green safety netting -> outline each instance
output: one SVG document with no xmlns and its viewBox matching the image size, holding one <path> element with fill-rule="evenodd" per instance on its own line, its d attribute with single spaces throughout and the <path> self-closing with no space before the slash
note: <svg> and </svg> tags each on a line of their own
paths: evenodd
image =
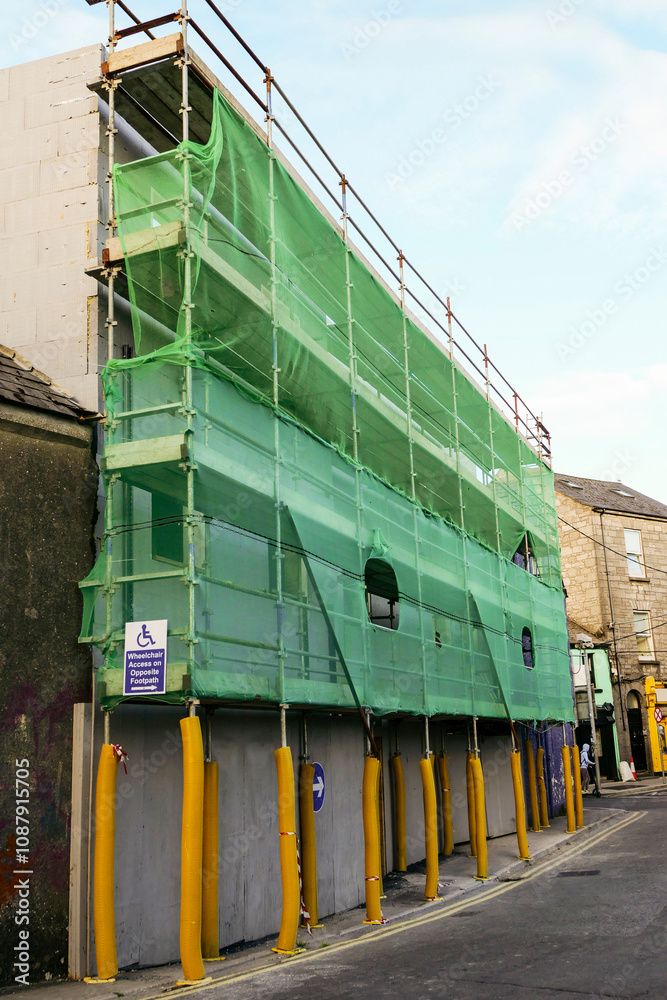
<svg viewBox="0 0 667 1000">
<path fill-rule="evenodd" d="M 572 718 L 572 703 L 552 473 L 462 371 L 401 306 L 310 198 L 261 136 L 216 91 L 208 145 L 182 143 L 176 150 L 114 168 L 118 231 L 124 252 L 137 357 L 109 363 L 103 375 L 108 412 L 104 465 L 108 504 L 103 552 L 86 582 L 83 639 L 97 643 L 106 655 L 100 678 L 103 704 L 112 705 L 122 698 L 122 636 L 125 621 L 169 619 L 167 701 L 186 697 L 351 706 L 358 701 L 380 713 L 397 711 L 533 718 Z M 382 628 L 368 619 L 366 565 L 371 558 L 393 567 L 397 583 L 398 629 Z M 536 578 L 510 560 L 527 532 L 539 568 Z M 535 669 L 524 667 L 524 629 L 530 629 Z"/>
</svg>

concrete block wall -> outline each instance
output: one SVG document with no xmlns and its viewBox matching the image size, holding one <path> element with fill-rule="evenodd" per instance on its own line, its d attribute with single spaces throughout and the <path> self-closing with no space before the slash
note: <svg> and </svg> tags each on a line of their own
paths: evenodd
<svg viewBox="0 0 667 1000">
<path fill-rule="evenodd" d="M 98 99 L 85 86 L 98 72 L 103 50 L 98 44 L 83 49 L 0 71 L 0 124 L 5 140 L 0 151 L 0 190 L 3 209 L 0 233 L 0 341 L 15 349 L 70 392 L 85 406 L 96 410 L 100 404 L 97 370 L 90 360 L 91 320 L 94 316 L 93 337 L 97 336 L 97 283 L 85 275 L 84 268 L 98 259 L 96 238 L 98 214 L 98 164 L 100 141 Z"/>
<path fill-rule="evenodd" d="M 179 961 L 180 857 L 182 788 L 182 750 L 179 722 L 184 710 L 159 706 L 120 706 L 111 717 L 111 737 L 129 753 L 127 777 L 119 768 L 116 802 L 116 919 L 119 965 L 123 967 Z M 280 741 L 278 713 L 250 710 L 217 710 L 212 723 L 212 757 L 219 762 L 220 868 L 220 947 L 277 934 L 280 925 L 281 899 L 276 768 L 273 754 Z M 309 756 L 325 768 L 326 792 L 324 806 L 316 816 L 319 912 L 322 918 L 364 903 L 364 849 L 361 796 L 365 748 L 365 735 L 357 716 L 313 712 L 308 718 Z M 509 761 L 509 739 L 505 734 L 482 736 L 482 759 L 485 772 L 489 836 L 498 836 L 516 831 Z M 407 720 L 400 722 L 400 746 L 405 776 L 408 864 L 420 861 L 425 857 L 422 789 L 419 766 L 423 750 L 423 722 Z M 461 734 L 447 736 L 456 844 L 468 840 L 465 776 L 466 737 Z M 375 732 L 382 742 L 387 868 L 394 871 L 393 794 L 389 757 L 395 746 L 394 725 L 377 722 Z M 297 782 L 302 725 L 300 712 L 288 711 L 288 742 L 292 749 Z M 101 719 L 98 711 L 96 723 L 97 754 L 101 740 Z M 440 750 L 440 733 L 433 725 L 433 750 Z M 437 778 L 439 823 L 442 815 Z M 90 956 L 94 965 L 94 940 Z"/>
</svg>

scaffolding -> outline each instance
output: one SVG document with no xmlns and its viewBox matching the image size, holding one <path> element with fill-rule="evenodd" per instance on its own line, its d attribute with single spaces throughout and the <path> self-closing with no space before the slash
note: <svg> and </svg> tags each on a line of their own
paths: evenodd
<svg viewBox="0 0 667 1000">
<path fill-rule="evenodd" d="M 158 700 L 180 703 L 188 699 L 372 708 L 374 712 L 570 719 L 572 708 L 549 437 L 539 417 L 519 412 L 520 399 L 476 341 L 468 352 L 453 337 L 454 313 L 424 282 L 314 136 L 273 77 L 211 0 L 204 1 L 262 71 L 266 97 L 256 94 L 186 9 L 143 23 L 118 0 L 109 0 L 109 51 L 97 89 L 108 100 L 109 203 L 107 243 L 97 277 L 108 284 L 109 361 L 103 374 L 107 413 L 103 471 L 106 494 L 104 539 L 99 559 L 86 581 L 83 637 L 105 653 L 99 692 L 104 708 L 122 701 L 124 622 L 168 618 L 167 690 Z M 340 225 L 294 170 L 275 141 L 277 132 L 310 165 L 272 110 L 276 90 L 338 179 L 340 197 L 312 167 L 313 176 L 340 212 Z M 264 112 L 266 129 L 258 125 L 190 47 L 192 30 Z M 152 144 L 157 154 L 123 165 L 114 163 L 116 116 L 120 114 Z M 119 292 L 131 302 L 135 357 L 116 357 L 114 298 Z M 397 255 L 396 271 L 361 229 L 350 210 L 350 197 Z M 397 295 L 350 238 L 351 226 L 398 290 Z M 512 559 L 522 546 L 534 556 L 537 576 Z M 446 347 L 430 334 L 407 299 L 445 335 Z M 431 303 L 409 289 L 405 272 L 423 283 Z M 151 40 L 125 49 L 116 44 L 140 31 Z M 373 601 L 391 608 L 384 628 L 373 613 Z M 115 7 L 130 15 L 131 27 L 116 29 Z M 179 32 L 155 39 L 153 30 L 177 22 Z M 461 366 L 459 356 L 481 377 L 478 386 Z M 526 662 L 526 631 L 535 660 Z"/>
</svg>

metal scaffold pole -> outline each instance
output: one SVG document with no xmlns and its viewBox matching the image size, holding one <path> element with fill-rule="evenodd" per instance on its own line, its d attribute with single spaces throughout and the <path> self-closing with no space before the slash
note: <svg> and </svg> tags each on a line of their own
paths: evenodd
<svg viewBox="0 0 667 1000">
<path fill-rule="evenodd" d="M 413 518 L 415 542 L 415 558 L 417 577 L 419 615 L 420 625 L 422 666 L 423 702 L 426 713 L 428 713 L 428 694 L 427 661 L 422 594 L 421 556 L 420 551 L 419 513 L 416 486 L 416 472 L 414 458 L 412 406 L 411 401 L 411 378 L 410 374 L 408 324 L 405 305 L 404 257 L 401 250 L 398 257 L 400 281 L 399 289 L 403 329 L 405 390 L 410 472 L 410 493 L 413 504 Z M 428 734 L 428 714 L 426 720 Z"/>
<path fill-rule="evenodd" d="M 498 551 L 502 551 L 502 545 L 499 518 L 499 513 L 497 491 L 497 468 L 494 444 L 493 415 L 494 409 L 490 400 L 489 362 L 486 343 L 484 345 L 484 356 L 487 406 L 488 411 L 489 431 L 489 444 L 491 456 L 490 467 L 491 471 L 490 475 L 495 514 L 495 518 L 496 538 Z"/>
<path fill-rule="evenodd" d="M 355 476 L 356 526 L 356 540 L 358 549 L 360 578 L 365 579 L 365 563 L 362 545 L 362 500 L 360 444 L 360 430 L 357 409 L 358 387 L 357 358 L 353 326 L 352 283 L 351 279 L 350 258 L 352 251 L 349 240 L 349 215 L 347 205 L 347 181 L 344 174 L 340 179 L 342 208 L 342 223 L 345 258 L 346 299 L 350 394 L 352 417 L 353 453 Z M 362 605 L 360 611 L 362 625 L 362 635 L 365 661 L 368 656 L 368 615 L 365 592 L 361 596 Z M 366 691 L 361 695 L 362 701 L 366 701 Z"/>
<path fill-rule="evenodd" d="M 280 473 L 280 422 L 278 416 L 278 410 L 280 402 L 280 385 L 279 330 L 278 319 L 275 217 L 275 152 L 273 144 L 272 81 L 270 70 L 266 68 L 264 81 L 267 95 L 267 112 L 266 116 L 269 176 L 269 214 L 270 232 L 269 239 L 271 276 L 270 281 L 271 301 L 272 349 L 272 388 L 274 412 L 273 424 L 274 436 L 274 496 L 275 518 L 275 578 L 277 599 L 276 604 L 276 642 L 278 649 L 279 696 L 282 702 L 285 698 L 285 680 L 284 676 L 285 662 L 285 649 L 283 627 L 284 609 L 283 586 L 282 513 Z"/>
<path fill-rule="evenodd" d="M 183 263 L 182 336 L 187 350 L 193 342 L 193 272 L 192 265 L 195 254 L 192 245 L 191 223 L 192 193 L 191 154 L 186 146 L 189 141 L 189 64 L 188 35 L 187 31 L 189 19 L 187 3 L 183 0 L 180 9 L 179 20 L 182 38 L 181 75 L 181 92 L 182 142 L 179 151 L 183 174 L 182 217 L 185 241 L 181 254 Z M 193 669 L 195 658 L 196 630 L 195 599 L 196 585 L 195 532 L 195 470 L 192 458 L 187 464 L 186 481 L 186 532 L 188 545 L 187 558 L 188 617 L 187 638 L 189 672 Z M 184 371 L 183 404 L 186 426 L 186 438 L 190 455 L 192 455 L 195 410 L 192 365 L 186 364 Z"/>
<path fill-rule="evenodd" d="M 105 572 L 105 635 L 108 643 L 113 629 L 113 566 L 111 532 L 113 525 L 114 486 L 118 476 L 113 474 L 105 478 L 104 537 L 103 544 L 106 561 Z M 108 164 L 107 175 L 107 236 L 110 240 L 115 234 L 115 209 L 113 185 L 113 170 L 115 159 L 115 89 L 116 83 L 107 72 L 104 77 L 104 85 L 107 90 L 109 114 L 106 132 Z M 107 331 L 107 358 L 110 362 L 114 355 L 114 329 L 116 325 L 114 306 L 114 293 L 115 277 L 118 271 L 117 267 L 109 266 L 107 273 L 108 286 L 106 327 Z M 108 0 L 109 25 L 108 56 L 112 54 L 115 48 L 115 0 Z M 107 415 L 105 429 L 106 443 L 113 441 L 114 425 Z"/>
</svg>

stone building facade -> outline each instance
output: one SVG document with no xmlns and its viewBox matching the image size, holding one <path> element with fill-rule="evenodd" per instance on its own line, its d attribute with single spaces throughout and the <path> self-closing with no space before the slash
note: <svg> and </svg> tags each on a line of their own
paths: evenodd
<svg viewBox="0 0 667 1000">
<path fill-rule="evenodd" d="M 582 632 L 592 637 L 596 645 L 608 649 L 613 683 L 615 716 L 621 759 L 628 761 L 632 755 L 637 770 L 651 769 L 651 752 L 645 684 L 646 677 L 667 681 L 667 506 L 619 482 L 608 482 L 557 474 L 555 480 L 564 583 L 567 593 L 568 625 L 571 643 Z"/>
</svg>

